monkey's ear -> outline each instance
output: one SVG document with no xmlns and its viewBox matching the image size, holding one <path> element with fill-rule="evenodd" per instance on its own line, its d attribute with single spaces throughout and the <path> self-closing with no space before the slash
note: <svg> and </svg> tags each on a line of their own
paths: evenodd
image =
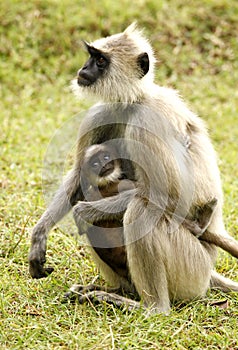
<svg viewBox="0 0 238 350">
<path fill-rule="evenodd" d="M 137 57 L 137 62 L 139 67 L 140 67 L 142 74 L 141 78 L 146 75 L 149 70 L 149 57 L 147 53 L 146 52 L 141 54 Z"/>
</svg>

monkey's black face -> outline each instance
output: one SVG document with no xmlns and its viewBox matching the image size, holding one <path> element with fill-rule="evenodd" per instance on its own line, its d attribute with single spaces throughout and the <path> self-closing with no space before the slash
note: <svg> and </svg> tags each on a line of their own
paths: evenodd
<svg viewBox="0 0 238 350">
<path fill-rule="evenodd" d="M 99 175 L 100 177 L 104 177 L 110 174 L 114 171 L 115 168 L 114 161 L 111 161 L 105 164 L 104 165 L 100 170 Z"/>
<path fill-rule="evenodd" d="M 108 56 L 104 54 L 99 50 L 95 49 L 94 47 L 90 46 L 86 43 L 85 44 L 87 49 L 89 54 L 90 54 L 90 57 L 83 67 L 78 71 L 77 80 L 78 85 L 81 86 L 89 86 L 96 82 L 98 78 L 100 78 L 107 69 L 110 63 L 110 60 Z"/>
<path fill-rule="evenodd" d="M 90 160 L 90 167 L 92 172 L 101 177 L 104 177 L 108 175 L 113 172 L 115 167 L 114 160 L 112 160 L 110 154 L 107 152 L 100 152 Z"/>
</svg>

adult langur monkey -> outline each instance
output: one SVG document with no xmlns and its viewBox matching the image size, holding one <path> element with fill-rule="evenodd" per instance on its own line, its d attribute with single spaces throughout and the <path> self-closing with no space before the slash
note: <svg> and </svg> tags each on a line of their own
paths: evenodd
<svg viewBox="0 0 238 350">
<path fill-rule="evenodd" d="M 39 221 L 33 231 L 31 249 L 29 257 L 31 275 L 35 278 L 41 278 L 52 272 L 52 268 L 44 268 L 47 233 L 75 204 L 74 215 L 80 215 L 81 201 L 78 208 L 76 203 L 85 199 L 80 183 L 80 170 L 85 148 L 93 144 L 118 139 L 118 147 L 124 160 L 123 170 L 129 180 L 136 180 L 137 186 L 136 190 L 127 190 L 124 194 L 103 199 L 110 209 L 120 206 L 127 207 L 123 221 L 123 228 L 128 267 L 132 283 L 145 306 L 153 307 L 154 312 L 169 312 L 171 300 L 188 300 L 205 295 L 209 287 L 217 288 L 224 291 L 238 291 L 238 283 L 223 277 L 213 269 L 216 258 L 216 247 L 212 244 L 198 239 L 186 228 L 178 222 L 177 217 L 194 216 L 196 208 L 209 202 L 212 198 L 217 198 L 217 205 L 208 229 L 226 239 L 228 235 L 225 231 L 222 216 L 222 193 L 219 173 L 215 154 L 203 122 L 187 108 L 175 91 L 154 84 L 153 68 L 155 61 L 151 46 L 135 25 L 131 25 L 124 32 L 98 40 L 91 44 L 85 43 L 90 58 L 79 72 L 74 86 L 76 94 L 91 94 L 109 103 L 94 106 L 88 113 L 80 127 L 80 135 L 75 165 L 48 208 Z M 120 287 L 120 277 L 96 257 L 98 262 L 108 281 L 116 287 Z M 189 148 L 185 147 L 182 141 L 186 135 L 190 137 L 191 144 Z M 135 167 L 130 160 L 140 163 Z M 93 204 L 85 202 L 86 207 Z"/>
</svg>

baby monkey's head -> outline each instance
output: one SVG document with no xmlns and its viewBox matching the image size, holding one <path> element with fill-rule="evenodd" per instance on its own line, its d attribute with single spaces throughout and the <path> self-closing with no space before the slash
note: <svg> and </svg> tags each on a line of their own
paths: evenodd
<svg viewBox="0 0 238 350">
<path fill-rule="evenodd" d="M 116 150 L 112 145 L 104 144 L 95 144 L 86 149 L 84 159 L 82 165 L 82 174 L 85 179 L 90 185 L 99 187 L 103 187 L 111 183 L 118 182 L 122 174 L 121 162 L 118 154 Z"/>
</svg>

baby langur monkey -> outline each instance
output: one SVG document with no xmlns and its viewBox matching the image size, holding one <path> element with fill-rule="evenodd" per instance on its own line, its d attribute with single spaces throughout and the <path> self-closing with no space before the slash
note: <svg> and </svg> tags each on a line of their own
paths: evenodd
<svg viewBox="0 0 238 350">
<path fill-rule="evenodd" d="M 139 307 L 139 303 L 120 295 L 124 291 L 136 293 L 136 291 L 131 280 L 127 264 L 126 249 L 124 244 L 123 229 L 123 217 L 127 204 L 123 205 L 123 208 L 116 207 L 116 211 L 108 216 L 108 210 L 112 209 L 104 206 L 102 210 L 107 213 L 105 218 L 102 211 L 98 212 L 99 215 L 95 218 L 89 213 L 84 218 L 84 206 L 85 202 L 82 202 L 82 214 L 80 219 L 78 215 L 73 215 L 80 235 L 86 234 L 89 241 L 95 253 L 94 256 L 97 262 L 101 260 L 114 271 L 120 280 L 121 288 L 106 288 L 92 284 L 88 286 L 75 285 L 71 287 L 70 292 L 66 293 L 65 297 L 75 298 L 75 289 L 80 303 L 90 299 L 99 302 L 102 300 L 115 305 L 122 306 L 126 305 L 129 310 L 134 308 Z M 86 200 L 92 203 L 99 200 L 103 204 L 103 198 L 115 196 L 126 191 L 132 190 L 132 196 L 135 192 L 135 183 L 127 179 L 123 173 L 122 166 L 122 161 L 116 149 L 113 145 L 105 144 L 96 144 L 87 148 L 82 162 L 80 177 L 84 194 Z"/>
<path fill-rule="evenodd" d="M 118 195 L 122 192 L 135 189 L 135 183 L 125 178 L 122 168 L 121 161 L 118 153 L 113 145 L 103 144 L 98 144 L 87 147 L 81 169 L 81 183 L 82 181 L 86 201 L 94 201 L 113 196 Z M 97 219 L 89 220 L 90 224 L 87 223 L 85 228 L 85 221 L 77 220 L 79 216 L 75 216 L 75 220 L 78 226 L 79 234 L 86 234 L 94 250 L 101 260 L 105 262 L 115 272 L 122 278 L 130 279 L 126 261 L 126 253 L 123 236 L 123 216 L 126 206 L 123 209 L 112 213 L 111 217 L 103 218 L 101 213 Z M 104 208 L 105 212 L 109 208 Z M 82 211 L 82 219 L 84 217 Z"/>
</svg>

